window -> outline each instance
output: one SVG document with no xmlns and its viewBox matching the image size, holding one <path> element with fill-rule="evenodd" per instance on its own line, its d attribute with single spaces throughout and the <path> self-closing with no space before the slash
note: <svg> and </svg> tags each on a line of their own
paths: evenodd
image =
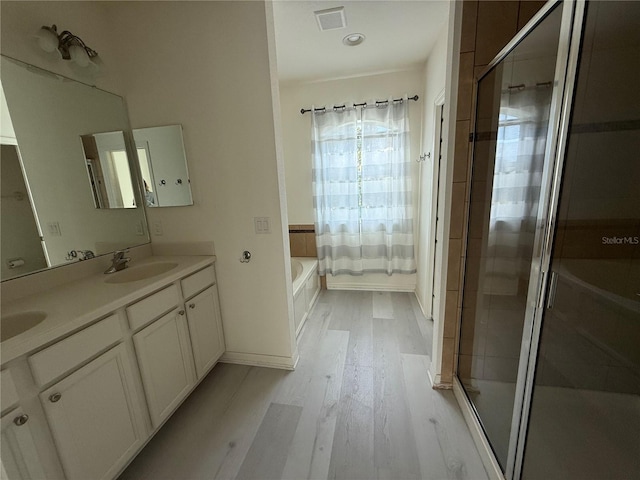
<svg viewBox="0 0 640 480">
<path fill-rule="evenodd" d="M 313 162 L 314 206 L 316 217 L 316 240 L 321 273 L 360 275 L 367 273 L 415 273 L 409 157 L 409 129 L 406 103 L 391 103 L 377 108 L 351 109 L 313 114 Z"/>
</svg>

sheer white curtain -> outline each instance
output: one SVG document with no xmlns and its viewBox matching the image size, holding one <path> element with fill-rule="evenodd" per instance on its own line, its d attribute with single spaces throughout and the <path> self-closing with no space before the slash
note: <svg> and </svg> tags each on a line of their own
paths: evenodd
<svg viewBox="0 0 640 480">
<path fill-rule="evenodd" d="M 367 273 L 416 273 L 413 239 L 409 141 L 408 103 L 406 99 L 402 103 L 391 100 L 384 106 L 313 114 L 312 134 L 314 206 L 316 217 L 316 239 L 321 274 L 338 274 L 360 275 Z"/>
<path fill-rule="evenodd" d="M 551 99 L 551 89 L 543 87 L 529 87 L 523 90 L 508 91 L 502 94 L 498 125 L 491 205 L 491 214 L 488 246 L 493 255 L 492 264 L 487 266 L 490 283 L 490 292 L 516 295 L 520 283 L 527 280 L 530 269 L 530 255 L 522 255 L 533 248 L 544 160 L 549 107 Z"/>
</svg>

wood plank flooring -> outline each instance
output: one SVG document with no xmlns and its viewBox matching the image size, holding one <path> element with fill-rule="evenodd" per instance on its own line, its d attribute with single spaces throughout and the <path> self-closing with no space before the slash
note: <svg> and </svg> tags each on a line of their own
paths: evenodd
<svg viewBox="0 0 640 480">
<path fill-rule="evenodd" d="M 427 375 L 432 334 L 432 322 L 423 317 L 412 293 L 322 291 L 299 339 L 300 360 L 295 372 L 227 364 L 218 364 L 202 383 L 122 474 L 120 480 L 201 479 L 459 479 L 483 480 L 487 478 L 477 451 L 451 391 L 438 391 L 431 388 Z"/>
</svg>

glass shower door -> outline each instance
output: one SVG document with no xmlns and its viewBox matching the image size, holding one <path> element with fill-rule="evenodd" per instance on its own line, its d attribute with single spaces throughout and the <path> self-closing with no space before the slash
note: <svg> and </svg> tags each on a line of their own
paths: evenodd
<svg viewBox="0 0 640 480">
<path fill-rule="evenodd" d="M 517 385 L 525 320 L 530 313 L 529 286 L 536 245 L 544 183 L 550 169 L 550 161 L 548 139 L 552 135 L 550 118 L 559 83 L 556 71 L 564 6 L 560 2 L 514 48 L 478 81 L 473 167 L 458 370 L 458 378 L 475 410 L 498 461 L 505 473 L 515 454 L 513 433 L 519 418 Z"/>
<path fill-rule="evenodd" d="M 529 424 L 524 455 L 523 479 L 640 479 L 640 90 L 637 79 L 640 75 L 640 2 L 594 1 L 587 4 L 564 166 L 552 252 L 551 272 L 537 358 Z"/>
</svg>

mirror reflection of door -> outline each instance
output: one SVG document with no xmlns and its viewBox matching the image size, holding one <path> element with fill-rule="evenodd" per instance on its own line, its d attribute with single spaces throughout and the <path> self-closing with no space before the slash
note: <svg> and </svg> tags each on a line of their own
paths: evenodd
<svg viewBox="0 0 640 480">
<path fill-rule="evenodd" d="M 2 235 L 0 242 L 2 251 L 0 256 L 3 260 L 1 264 L 1 279 L 42 269 L 48 267 L 43 247 L 20 163 L 17 145 L 2 144 L 0 154 L 0 173 L 1 185 L 0 216 L 1 220 L 0 231 Z"/>
<path fill-rule="evenodd" d="M 89 179 L 96 208 L 136 208 L 134 189 L 125 145 L 123 132 L 119 131 L 85 135 L 81 136 Z"/>
<path fill-rule="evenodd" d="M 152 127 L 132 130 L 134 136 L 145 192 L 145 204 L 149 207 L 182 206 L 193 205 L 188 171 L 182 133 L 182 128 L 179 124 L 170 126 Z"/>
<path fill-rule="evenodd" d="M 151 207 L 158 206 L 155 190 L 155 183 L 150 163 L 149 144 L 147 141 L 141 142 L 136 141 L 137 154 L 143 182 L 145 202 L 146 206 Z"/>
</svg>

